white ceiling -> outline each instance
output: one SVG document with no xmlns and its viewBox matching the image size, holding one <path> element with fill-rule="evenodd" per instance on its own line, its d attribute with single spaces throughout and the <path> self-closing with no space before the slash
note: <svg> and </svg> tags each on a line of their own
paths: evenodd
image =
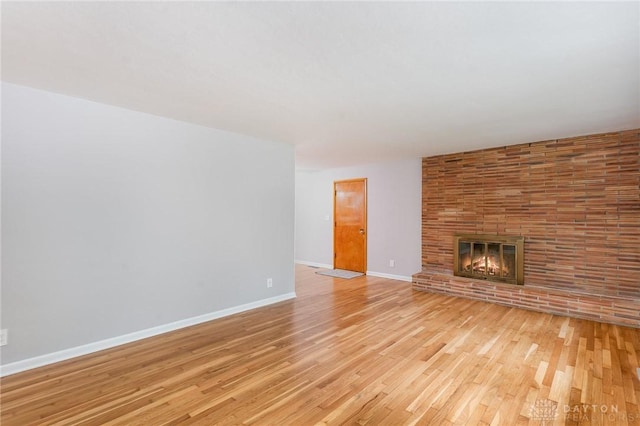
<svg viewBox="0 0 640 426">
<path fill-rule="evenodd" d="M 640 1 L 595 3 L 513 2 L 260 2 L 256 3 L 216 2 L 2 2 L 2 80 L 294 145 L 299 168 L 324 168 L 431 155 L 586 134 L 640 127 Z"/>
</svg>

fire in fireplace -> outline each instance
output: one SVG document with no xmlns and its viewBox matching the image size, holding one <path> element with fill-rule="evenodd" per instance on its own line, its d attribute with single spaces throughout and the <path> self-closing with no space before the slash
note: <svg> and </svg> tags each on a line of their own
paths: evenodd
<svg viewBox="0 0 640 426">
<path fill-rule="evenodd" d="M 524 238 L 519 236 L 478 235 L 468 234 L 466 235 L 454 235 L 454 275 L 523 285 L 523 254 Z"/>
</svg>

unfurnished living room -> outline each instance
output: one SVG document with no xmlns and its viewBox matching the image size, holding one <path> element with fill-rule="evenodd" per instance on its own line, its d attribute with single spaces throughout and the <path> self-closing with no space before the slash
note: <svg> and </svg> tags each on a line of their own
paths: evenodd
<svg viewBox="0 0 640 426">
<path fill-rule="evenodd" d="M 7 425 L 343 425 L 640 425 L 640 2 L 82 2 L 1 1 L 1 223 L 0 424 Z"/>
</svg>

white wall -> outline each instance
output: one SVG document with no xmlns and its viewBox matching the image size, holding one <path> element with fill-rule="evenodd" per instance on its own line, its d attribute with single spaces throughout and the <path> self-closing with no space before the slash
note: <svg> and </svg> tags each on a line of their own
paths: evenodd
<svg viewBox="0 0 640 426">
<path fill-rule="evenodd" d="M 421 270 L 421 184 L 422 180 L 421 159 L 413 159 L 360 166 L 319 171 L 296 171 L 296 235 L 295 254 L 297 262 L 315 265 L 333 266 L 333 181 L 354 178 L 368 178 L 368 225 L 367 268 L 370 275 L 388 276 L 410 280 L 411 275 Z M 392 259 L 396 261 L 396 267 L 390 267 L 388 263 Z"/>
<path fill-rule="evenodd" d="M 206 314 L 262 301 L 294 296 L 294 147 L 266 141 L 5 83 L 2 88 L 2 328 L 9 329 L 9 344 L 1 349 L 3 365 Z M 266 289 L 266 278 L 273 277 L 273 288 Z"/>
</svg>

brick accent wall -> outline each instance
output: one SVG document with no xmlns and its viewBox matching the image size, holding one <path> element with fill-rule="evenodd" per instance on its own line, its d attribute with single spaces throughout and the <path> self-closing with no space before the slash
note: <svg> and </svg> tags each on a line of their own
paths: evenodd
<svg viewBox="0 0 640 426">
<path fill-rule="evenodd" d="M 499 148 L 423 158 L 422 271 L 414 276 L 415 290 L 433 291 L 486 300 L 508 305 L 640 327 L 640 129 L 516 145 Z M 524 286 L 515 286 L 463 278 L 453 276 L 453 233 L 470 233 L 524 236 Z"/>
</svg>

